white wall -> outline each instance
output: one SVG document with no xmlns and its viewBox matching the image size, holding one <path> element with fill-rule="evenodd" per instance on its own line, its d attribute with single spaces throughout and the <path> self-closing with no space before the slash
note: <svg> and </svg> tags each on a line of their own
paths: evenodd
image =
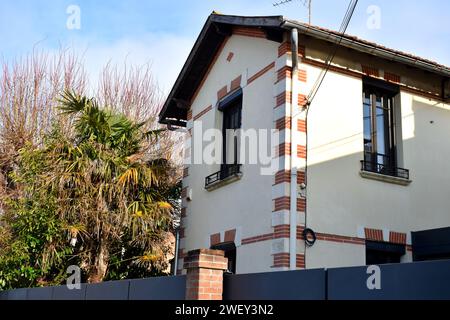
<svg viewBox="0 0 450 320">
<path fill-rule="evenodd" d="M 363 134 L 362 79 L 330 71 L 327 76 L 310 109 L 308 121 L 309 144 L 308 149 L 308 181 L 307 226 L 318 232 L 353 237 L 358 237 L 358 228 L 365 227 L 407 233 L 427 229 L 450 226 L 450 173 L 448 166 L 450 155 L 450 106 L 402 90 L 400 96 L 402 124 L 402 165 L 409 170 L 412 182 L 408 187 L 366 179 L 360 176 L 360 162 L 363 158 Z M 356 246 L 319 243 L 306 251 L 307 266 L 321 266 L 353 265 L 364 263 L 364 252 Z M 308 71 L 308 86 L 319 76 L 319 69 L 310 65 L 305 65 Z M 356 66 L 349 55 L 347 64 L 344 56 L 338 59 L 340 65 L 352 69 Z M 423 82 L 424 73 L 419 72 L 410 78 L 401 78 L 412 85 L 416 76 Z M 430 75 L 429 87 L 435 84 L 434 78 Z"/>
<path fill-rule="evenodd" d="M 193 249 L 209 247 L 209 236 L 213 234 L 239 228 L 240 238 L 246 238 L 272 232 L 271 223 L 272 202 L 271 189 L 273 180 L 273 176 L 261 176 L 259 165 L 244 165 L 242 169 L 243 175 L 241 180 L 212 191 L 205 191 L 205 177 L 215 172 L 219 171 L 220 165 L 195 165 L 189 166 L 189 176 L 183 183 L 192 189 L 193 201 L 187 203 L 187 217 L 183 222 L 186 228 L 185 250 L 188 251 Z M 268 65 L 276 59 L 278 44 L 267 40 L 234 35 L 229 39 L 204 83 L 202 88 L 192 105 L 193 115 L 197 114 L 209 105 L 213 104 L 213 110 L 208 113 L 200 119 L 204 128 L 216 127 L 221 129 L 221 112 L 217 110 L 217 92 L 225 85 L 230 86 L 231 81 L 242 74 L 244 86 L 243 91 L 242 129 L 269 129 L 273 127 L 272 111 L 274 105 L 273 86 L 275 79 L 274 68 L 248 86 L 245 80 Z M 256 244 L 245 248 L 238 248 L 237 272 L 250 272 L 255 269 L 262 271 L 269 271 L 272 263 L 267 263 L 272 257 L 270 253 L 270 242 Z M 233 52 L 234 56 L 231 62 L 226 61 L 229 52 Z M 259 249 L 253 252 L 250 247 Z"/>
<path fill-rule="evenodd" d="M 362 78 L 329 71 L 310 109 L 308 121 L 308 174 L 306 226 L 320 233 L 360 238 L 363 227 L 407 233 L 418 230 L 450 226 L 450 172 L 447 167 L 450 156 L 450 106 L 403 91 L 399 97 L 402 120 L 401 165 L 410 170 L 412 182 L 408 187 L 366 179 L 360 176 L 360 162 L 363 158 Z M 237 228 L 239 240 L 272 232 L 272 192 L 273 176 L 262 176 L 258 165 L 244 165 L 242 179 L 210 192 L 204 189 L 205 177 L 219 170 L 219 165 L 202 165 L 189 166 L 189 177 L 184 180 L 184 185 L 192 189 L 193 201 L 185 202 L 188 216 L 183 221 L 187 237 L 182 243 L 186 251 L 209 247 L 209 235 Z M 192 105 L 192 112 L 194 116 L 211 104 L 214 109 L 200 119 L 204 128 L 221 128 L 221 114 L 217 109 L 217 91 L 240 75 L 244 84 L 242 121 L 243 129 L 270 129 L 274 127 L 275 79 L 276 67 L 248 86 L 247 79 L 277 59 L 278 43 L 235 35 L 229 39 L 208 76 Z M 365 245 L 342 243 L 319 240 L 314 247 L 306 249 L 306 268 L 355 266 L 365 264 Z M 363 63 L 401 74 L 403 83 L 432 91 L 437 88 L 436 77 L 344 50 L 335 58 L 335 65 L 359 72 Z M 273 263 L 271 241 L 266 241 L 239 247 L 237 251 L 237 273 L 274 271 L 271 267 Z M 299 91 L 307 94 L 320 74 L 320 69 L 309 64 L 302 64 L 301 68 L 307 70 L 308 82 Z M 330 48 L 317 43 L 307 43 L 307 55 L 311 58 L 321 60 Z M 225 60 L 231 51 L 235 56 L 230 63 Z M 410 261 L 412 255 L 408 252 L 401 261 Z M 188 127 L 193 127 L 190 120 Z"/>
<path fill-rule="evenodd" d="M 272 271 L 271 267 L 273 264 L 273 258 L 271 254 L 271 250 L 270 241 L 265 241 L 251 244 L 239 247 L 237 253 L 237 264 L 236 268 L 238 273 L 243 274 L 254 273 L 258 273 Z"/>
<path fill-rule="evenodd" d="M 329 268 L 333 268 L 357 266 L 361 266 L 365 265 L 365 246 L 360 245 L 323 241 L 317 241 L 314 247 L 307 249 L 305 257 L 306 261 L 306 265 L 308 269 L 323 268 L 325 267 Z"/>
</svg>

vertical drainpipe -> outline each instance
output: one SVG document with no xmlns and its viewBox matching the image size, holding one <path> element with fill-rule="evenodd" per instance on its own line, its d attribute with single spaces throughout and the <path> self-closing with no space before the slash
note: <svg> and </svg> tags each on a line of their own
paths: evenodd
<svg viewBox="0 0 450 320">
<path fill-rule="evenodd" d="M 297 145 L 295 135 L 297 124 L 294 119 L 297 112 L 298 100 L 298 87 L 297 83 L 298 75 L 298 30 L 294 27 L 291 31 L 292 59 L 291 99 L 291 105 L 290 109 L 291 119 L 291 124 L 290 139 L 291 145 L 290 168 L 291 173 L 290 196 L 290 239 L 289 243 L 290 257 L 290 270 L 296 270 L 297 242 L 297 163 L 296 159 L 297 151 Z"/>
<path fill-rule="evenodd" d="M 179 226 L 176 230 L 176 234 L 175 249 L 174 265 L 174 269 L 173 274 L 175 276 L 177 275 L 178 265 L 178 261 L 179 253 L 178 255 L 179 247 L 179 241 L 180 243 L 179 234 Z"/>
</svg>

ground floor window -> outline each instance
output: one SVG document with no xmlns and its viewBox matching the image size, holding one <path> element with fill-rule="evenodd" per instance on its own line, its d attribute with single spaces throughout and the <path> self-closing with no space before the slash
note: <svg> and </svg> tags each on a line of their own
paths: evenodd
<svg viewBox="0 0 450 320">
<path fill-rule="evenodd" d="M 366 241 L 366 265 L 375 265 L 396 263 L 400 263 L 401 257 L 405 254 L 406 250 L 405 245 L 401 245 L 381 242 L 370 241 Z"/>
<path fill-rule="evenodd" d="M 228 243 L 224 243 L 212 246 L 211 249 L 216 250 L 221 250 L 225 252 L 225 256 L 228 260 L 228 268 L 227 272 L 230 273 L 235 274 L 236 272 L 236 248 L 235 243 L 232 242 Z"/>
</svg>

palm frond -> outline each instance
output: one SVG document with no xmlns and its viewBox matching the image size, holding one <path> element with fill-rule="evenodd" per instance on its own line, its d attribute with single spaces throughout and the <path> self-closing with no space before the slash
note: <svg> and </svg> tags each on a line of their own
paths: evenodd
<svg viewBox="0 0 450 320">
<path fill-rule="evenodd" d="M 60 104 L 59 108 L 63 113 L 64 114 L 72 114 L 81 112 L 87 108 L 92 102 L 93 101 L 87 98 L 88 97 L 83 97 L 78 95 L 73 92 L 67 90 L 63 93 L 61 97 L 58 101 Z"/>
</svg>

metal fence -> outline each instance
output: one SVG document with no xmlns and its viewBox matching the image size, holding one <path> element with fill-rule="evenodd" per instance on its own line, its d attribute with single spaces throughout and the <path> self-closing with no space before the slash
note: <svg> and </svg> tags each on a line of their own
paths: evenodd
<svg viewBox="0 0 450 320">
<path fill-rule="evenodd" d="M 380 265 L 380 289 L 369 289 L 367 283 L 370 276 L 367 266 L 357 267 L 282 272 L 240 275 L 226 275 L 224 279 L 224 300 L 231 300 L 418 300 L 450 300 L 450 260 L 441 261 Z"/>
<path fill-rule="evenodd" d="M 380 266 L 380 278 L 381 290 L 369 290 L 367 286 L 367 281 L 370 275 L 367 274 L 367 267 L 361 267 L 329 269 L 327 272 L 327 298 L 330 300 L 450 300 L 450 260 L 445 260 L 441 261 L 435 261 L 384 265 Z"/>
<path fill-rule="evenodd" d="M 371 289 L 367 284 L 370 277 L 367 266 L 358 267 L 323 269 L 265 273 L 241 275 L 224 275 L 224 300 L 393 300 L 450 300 L 450 260 L 383 265 L 379 269 L 380 289 Z M 26 289 L 19 289 L 0 293 L 0 300 L 185 300 L 186 276 L 176 277 L 167 277 L 107 282 L 96 284 L 82 284 L 81 290 L 69 290 L 66 286 Z"/>
<path fill-rule="evenodd" d="M 98 284 L 81 284 L 81 290 L 70 290 L 65 286 L 22 289 L 0 292 L 0 300 L 182 300 L 185 298 L 186 276 L 178 276 L 176 277 L 164 277 L 135 280 L 129 280 L 105 282 Z"/>
<path fill-rule="evenodd" d="M 313 270 L 291 271 L 241 275 L 225 275 L 224 280 L 224 300 L 324 300 L 326 296 L 326 271 L 323 269 Z"/>
</svg>

